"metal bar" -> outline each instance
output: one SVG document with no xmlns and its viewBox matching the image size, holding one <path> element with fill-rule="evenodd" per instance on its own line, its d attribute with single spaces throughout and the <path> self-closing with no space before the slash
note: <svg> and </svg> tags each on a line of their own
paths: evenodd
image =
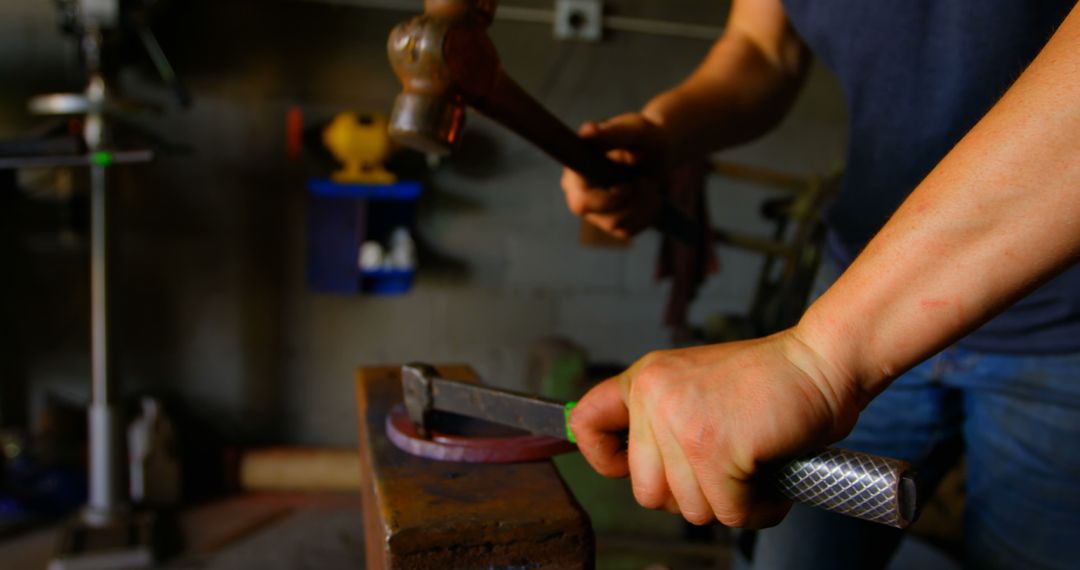
<svg viewBox="0 0 1080 570">
<path fill-rule="evenodd" d="M 495 20 L 512 21 L 527 23 L 532 23 L 550 25 L 554 24 L 555 15 L 553 10 L 513 6 L 500 5 L 497 9 L 495 16 Z"/>
<path fill-rule="evenodd" d="M 89 448 L 89 496 L 84 518 L 89 525 L 98 526 L 107 525 L 121 504 L 119 468 L 120 461 L 117 419 L 114 407 L 114 395 L 110 385 L 109 362 L 107 272 L 107 209 L 106 166 L 95 165 L 90 168 L 91 182 L 91 379 L 91 401 L 88 412 Z"/>
<path fill-rule="evenodd" d="M 732 178 L 748 181 L 771 186 L 781 190 L 797 193 L 808 192 L 817 186 L 813 178 L 801 177 L 764 167 L 718 160 L 711 160 L 709 165 L 713 172 Z"/>
<path fill-rule="evenodd" d="M 565 416 L 565 403 L 493 388 L 435 377 L 432 382 L 432 405 L 434 409 L 461 414 L 524 430 L 532 433 L 567 439 Z"/>
<path fill-rule="evenodd" d="M 638 18 L 619 16 L 604 16 L 602 25 L 607 29 L 681 38 L 715 41 L 723 34 L 723 28 L 718 26 L 712 26 Z"/>
<path fill-rule="evenodd" d="M 775 240 L 748 235 L 719 228 L 714 228 L 712 234 L 715 242 L 722 244 L 758 252 L 771 256 L 787 257 L 795 255 L 795 250 L 786 244 Z"/>
<path fill-rule="evenodd" d="M 98 152 L 81 155 L 67 155 L 15 157 L 0 158 L 0 170 L 5 169 L 38 168 L 90 166 L 103 163 L 114 164 L 120 164 L 148 162 L 154 158 L 153 150 L 134 150 L 132 151 Z"/>
<path fill-rule="evenodd" d="M 623 16 L 610 15 L 603 18 L 603 27 L 608 30 L 629 32 L 680 38 L 713 41 L 719 38 L 723 31 L 723 27 Z M 412 12 L 422 12 L 424 2 L 417 0 L 291 0 L 293 1 L 365 8 Z M 550 25 L 554 25 L 555 15 L 554 10 L 509 5 L 499 5 L 495 15 L 495 20 Z"/>
<path fill-rule="evenodd" d="M 92 404 L 109 405 L 112 401 L 108 383 L 107 325 L 107 276 L 106 272 L 107 252 L 106 174 L 104 166 L 92 166 L 90 170 L 91 178 L 91 349 L 92 371 Z"/>
</svg>

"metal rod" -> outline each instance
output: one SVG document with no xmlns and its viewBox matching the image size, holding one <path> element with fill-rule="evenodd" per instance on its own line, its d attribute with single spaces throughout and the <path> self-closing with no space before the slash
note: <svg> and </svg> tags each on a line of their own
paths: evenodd
<svg viewBox="0 0 1080 570">
<path fill-rule="evenodd" d="M 715 41 L 723 34 L 723 28 L 718 26 L 712 26 L 675 22 L 619 16 L 604 16 L 602 25 L 607 29 L 681 38 Z"/>
<path fill-rule="evenodd" d="M 91 400 L 88 416 L 90 468 L 89 473 L 89 496 L 84 518 L 89 525 L 106 525 L 121 503 L 119 471 L 119 443 L 114 403 L 115 395 L 110 384 L 108 342 L 107 249 L 107 209 L 106 166 L 95 165 L 90 167 L 91 185 L 91 268 Z"/>
<path fill-rule="evenodd" d="M 154 157 L 153 150 L 135 150 L 133 151 L 120 151 L 79 155 L 57 155 L 16 157 L 0 158 L 0 170 L 9 169 L 44 168 L 50 168 L 68 166 L 90 166 L 104 161 L 113 164 L 120 164 L 144 162 L 150 162 Z"/>
<path fill-rule="evenodd" d="M 723 27 L 623 16 L 610 15 L 603 17 L 603 26 L 605 30 L 622 31 L 680 38 L 713 41 L 719 38 L 723 31 Z M 388 10 L 418 12 L 423 11 L 423 2 L 418 0 L 292 0 L 303 2 Z M 506 5 L 499 5 L 495 15 L 496 20 L 553 25 L 555 20 L 555 10 Z"/>
<path fill-rule="evenodd" d="M 118 466 L 120 457 L 118 446 L 116 412 L 113 408 L 114 395 L 109 380 L 108 291 L 107 259 L 108 253 L 108 230 L 106 178 L 106 166 L 95 165 L 90 168 L 90 221 L 91 235 L 90 258 L 91 334 L 91 398 L 89 414 L 90 444 L 90 496 L 84 514 L 85 521 L 92 525 L 105 525 L 121 503 Z"/>
<path fill-rule="evenodd" d="M 91 180 L 91 346 L 92 372 L 92 403 L 103 405 L 111 403 L 108 383 L 107 324 L 107 306 L 106 243 L 107 237 L 106 222 L 106 175 L 104 166 L 92 166 L 90 170 Z"/>
<path fill-rule="evenodd" d="M 710 161 L 709 166 L 713 171 L 724 176 L 770 186 L 780 190 L 796 193 L 808 192 L 817 188 L 816 179 L 809 177 L 802 177 L 764 167 L 715 159 Z"/>
</svg>

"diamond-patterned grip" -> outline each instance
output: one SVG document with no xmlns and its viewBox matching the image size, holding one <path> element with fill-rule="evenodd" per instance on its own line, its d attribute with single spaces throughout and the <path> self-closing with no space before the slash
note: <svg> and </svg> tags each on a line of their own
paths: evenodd
<svg viewBox="0 0 1080 570">
<path fill-rule="evenodd" d="M 838 513 L 899 528 L 907 527 L 913 517 L 914 494 L 913 483 L 903 475 L 911 468 L 906 462 L 857 452 L 830 448 L 822 453 L 793 461 L 781 468 L 777 478 L 777 483 L 782 493 L 794 501 Z"/>
</svg>

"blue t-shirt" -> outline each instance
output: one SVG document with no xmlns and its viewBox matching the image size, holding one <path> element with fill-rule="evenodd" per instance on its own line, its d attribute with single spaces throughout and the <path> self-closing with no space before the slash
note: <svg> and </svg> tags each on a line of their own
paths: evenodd
<svg viewBox="0 0 1080 570">
<path fill-rule="evenodd" d="M 849 264 L 904 199 L 959 140 L 984 115 L 1029 64 L 1062 21 L 1076 0 L 783 0 L 791 23 L 818 57 L 838 75 L 847 98 L 850 118 L 849 146 L 843 188 L 827 215 L 830 227 L 829 253 L 843 265 Z M 959 343 L 982 351 L 1038 353 L 1080 351 L 1080 264 L 1035 291 Z M 1005 258 L 1000 270 L 1010 271 Z"/>
</svg>

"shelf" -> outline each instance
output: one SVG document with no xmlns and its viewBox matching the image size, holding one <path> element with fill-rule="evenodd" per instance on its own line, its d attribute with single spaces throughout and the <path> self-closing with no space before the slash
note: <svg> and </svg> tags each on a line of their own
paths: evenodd
<svg viewBox="0 0 1080 570">
<path fill-rule="evenodd" d="M 312 194 L 319 197 L 336 198 L 347 198 L 379 200 L 415 201 L 420 197 L 422 187 L 419 181 L 401 181 L 391 184 L 375 184 L 341 183 L 335 182 L 329 179 L 309 179 L 306 185 Z"/>
<path fill-rule="evenodd" d="M 377 270 L 360 270 L 360 288 L 362 292 L 383 295 L 392 295 L 405 293 L 411 289 L 415 275 L 415 270 L 409 269 L 381 269 Z"/>
<path fill-rule="evenodd" d="M 393 295 L 406 293 L 412 286 L 416 269 L 391 269 L 361 270 L 358 266 L 360 247 L 366 241 L 377 241 L 386 246 L 391 234 L 398 228 L 405 228 L 414 235 L 417 200 L 421 194 L 422 186 L 419 181 L 401 181 L 391 184 L 344 184 L 324 178 L 308 180 L 307 281 L 310 289 L 319 293 Z"/>
</svg>

